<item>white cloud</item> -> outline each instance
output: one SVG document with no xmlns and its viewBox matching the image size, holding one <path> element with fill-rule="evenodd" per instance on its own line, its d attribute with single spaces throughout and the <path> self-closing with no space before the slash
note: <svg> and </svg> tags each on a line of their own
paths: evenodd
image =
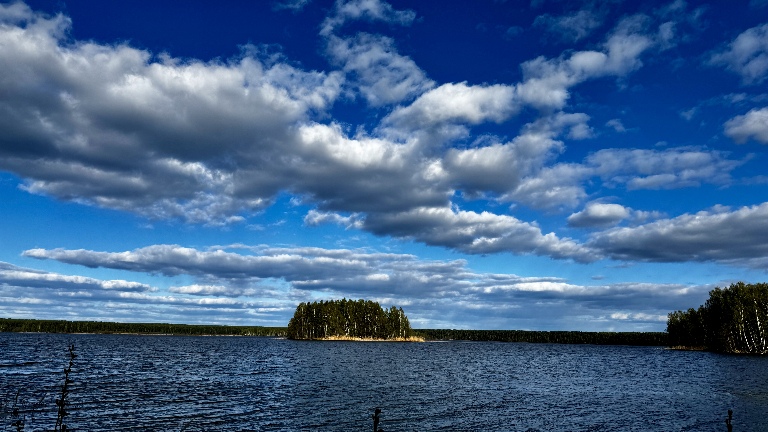
<svg viewBox="0 0 768 432">
<path fill-rule="evenodd" d="M 199 296 L 230 297 L 237 297 L 245 295 L 252 295 L 256 293 L 256 291 L 252 289 L 245 289 L 241 287 L 234 286 L 214 285 L 207 285 L 193 284 L 195 285 L 175 286 L 169 287 L 169 292 L 173 293 L 184 294 Z"/>
<path fill-rule="evenodd" d="M 696 116 L 699 110 L 699 108 L 698 107 L 694 107 L 687 110 L 680 112 L 680 116 L 685 119 L 685 120 L 690 121 Z"/>
<path fill-rule="evenodd" d="M 214 277 L 218 279 L 240 280 L 245 279 L 258 280 L 268 278 L 282 278 L 289 281 L 295 281 L 300 278 L 321 279 L 337 274 L 363 271 L 366 265 L 363 261 L 351 259 L 337 259 L 325 257 L 312 257 L 308 258 L 294 254 L 284 254 L 253 256 L 246 256 L 220 250 L 204 251 L 172 245 L 156 245 L 131 251 L 116 253 L 58 249 L 49 250 L 33 249 L 24 252 L 24 256 L 41 259 L 54 259 L 58 261 L 92 267 L 104 267 L 139 272 L 155 273 L 171 276 L 186 274 L 193 275 L 203 278 Z"/>
<path fill-rule="evenodd" d="M 414 20 L 416 16 L 414 12 L 409 10 L 396 10 L 387 2 L 380 0 L 337 0 L 335 6 L 333 14 L 324 21 L 321 28 L 320 34 L 324 36 L 329 36 L 336 30 L 350 20 L 380 21 L 394 24 L 405 25 L 410 25 Z"/>
<path fill-rule="evenodd" d="M 0 285 L 56 289 L 82 290 L 88 292 L 104 291 L 119 292 L 147 292 L 156 291 L 157 289 L 148 285 L 124 280 L 101 280 L 89 277 L 65 275 L 57 273 L 47 272 L 19 267 L 6 263 L 0 262 Z"/>
<path fill-rule="evenodd" d="M 665 22 L 659 25 L 657 37 L 660 45 L 664 48 L 671 48 L 674 44 L 676 33 L 675 29 L 676 29 L 674 22 Z"/>
<path fill-rule="evenodd" d="M 153 62 L 149 53 L 124 46 L 115 47 L 92 44 L 66 45 L 52 29 L 69 25 L 63 18 L 55 22 L 38 17 L 26 27 L 7 27 L 1 35 L 25 43 L 5 44 L 0 56 L 8 76 L 23 84 L 6 85 L 8 113 L 4 122 L 2 167 L 26 178 L 25 190 L 96 205 L 138 212 L 155 218 L 180 218 L 194 223 L 224 224 L 243 221 L 245 217 L 270 205 L 274 194 L 285 189 L 315 200 L 329 210 L 352 212 L 445 205 L 452 192 L 440 155 L 422 152 L 430 137 L 412 137 L 405 145 L 367 137 L 348 138 L 339 126 L 311 123 L 312 112 L 329 107 L 341 91 L 342 79 L 339 73 L 304 72 L 274 60 L 260 60 L 253 49 L 228 64 L 188 62 L 170 58 Z M 412 105 L 396 109 L 384 123 L 408 129 L 451 124 L 458 128 L 490 121 L 502 122 L 518 111 L 520 104 L 519 90 L 531 86 L 473 86 L 461 83 L 444 85 L 423 94 Z M 395 53 L 388 38 L 360 35 L 339 56 L 346 68 L 358 75 L 360 88 L 372 103 L 390 103 L 419 94 L 432 85 L 409 59 Z M 373 2 L 337 3 L 340 16 L 372 18 L 398 17 L 385 3 Z M 584 139 L 593 133 L 583 120 L 570 123 L 569 137 Z M 527 137 L 514 140 L 524 163 L 537 161 L 537 154 L 525 155 Z M 472 188 L 480 187 L 465 174 L 455 180 Z M 36 16 L 28 9 L 16 7 L 29 20 Z M 54 89 L 54 94 L 38 97 L 39 89 Z M 512 176 L 501 189 L 513 187 L 517 180 Z M 379 48 L 375 53 L 352 47 Z M 14 143 L 29 142 L 23 150 Z M 46 58 L 46 68 L 36 67 Z M 383 198 L 371 203 L 371 195 Z M 43 36 L 32 39 L 33 31 Z"/>
<path fill-rule="evenodd" d="M 640 55 L 654 44 L 651 39 L 632 26 L 620 23 L 616 30 L 603 45 L 604 51 L 576 51 L 566 58 L 550 59 L 539 57 L 521 64 L 525 80 L 516 88 L 522 102 L 543 110 L 562 109 L 569 97 L 569 88 L 586 80 L 609 76 L 623 77 L 641 67 Z"/>
<path fill-rule="evenodd" d="M 533 162 L 531 157 L 527 158 L 521 155 L 521 146 L 513 142 L 506 144 L 497 143 L 477 148 L 449 150 L 443 161 L 443 168 L 451 177 L 459 189 L 471 194 L 477 194 L 487 191 L 497 193 L 502 193 L 514 188 L 521 180 L 529 166 L 526 162 Z"/>
<path fill-rule="evenodd" d="M 568 134 L 568 138 L 575 140 L 582 140 L 594 137 L 594 130 L 585 123 L 579 123 L 572 126 L 571 127 Z"/>
<path fill-rule="evenodd" d="M 562 58 L 548 59 L 542 56 L 521 64 L 524 78 L 523 82 L 513 85 L 471 86 L 466 83 L 445 84 L 424 94 L 409 106 L 399 108 L 384 120 L 387 124 L 414 129 L 418 126 L 438 126 L 445 123 L 460 123 L 477 124 L 489 121 L 500 122 L 515 114 L 524 106 L 530 106 L 545 111 L 560 110 L 564 108 L 569 97 L 569 88 L 586 80 L 608 76 L 622 77 L 642 66 L 639 56 L 653 45 L 652 39 L 641 33 L 637 26 L 631 25 L 631 20 L 624 20 L 603 44 L 604 51 L 578 51 Z M 591 131 L 581 126 L 572 131 L 573 138 L 583 138 L 591 136 Z"/>
<path fill-rule="evenodd" d="M 743 143 L 751 139 L 758 141 L 764 144 L 768 144 L 768 108 L 750 110 L 747 114 L 737 116 L 726 122 L 724 126 L 725 134 L 738 143 Z"/>
<path fill-rule="evenodd" d="M 383 139 L 366 136 L 348 138 L 338 125 L 329 126 L 312 124 L 303 126 L 299 129 L 300 155 L 292 165 L 285 180 L 289 189 L 303 193 L 321 206 L 323 210 L 346 212 L 398 211 L 424 205 L 446 205 L 452 192 L 444 183 L 443 175 L 435 168 L 429 168 L 435 161 L 420 152 L 418 139 L 402 144 Z"/>
<path fill-rule="evenodd" d="M 575 209 L 586 199 L 585 180 L 599 176 L 606 186 L 625 185 L 629 188 L 673 188 L 708 182 L 727 184 L 736 163 L 721 153 L 679 148 L 668 152 L 603 150 L 578 163 L 552 164 L 565 148 L 565 141 L 593 137 L 587 114 L 563 112 L 570 88 L 586 80 L 609 76 L 622 77 L 640 66 L 640 56 L 653 44 L 639 19 L 622 21 L 597 50 L 570 52 L 556 59 L 537 58 L 523 64 L 524 80 L 516 84 L 446 83 L 435 88 L 411 59 L 397 53 L 390 38 L 363 34 L 346 39 L 330 33 L 325 39 L 343 71 L 320 72 L 300 70 L 279 56 L 268 56 L 254 47 L 245 48 L 241 56 L 227 61 L 203 62 L 159 56 L 124 45 L 115 46 L 66 40 L 69 21 L 64 17 L 46 18 L 16 4 L 2 7 L 4 24 L 0 29 L 0 111 L 0 168 L 24 179 L 23 189 L 61 199 L 138 213 L 150 217 L 216 225 L 247 223 L 251 215 L 270 206 L 279 192 L 301 197 L 304 204 L 315 207 L 304 218 L 307 225 L 330 223 L 471 253 L 502 253 L 531 254 L 588 261 L 595 257 L 575 240 L 542 233 L 536 224 L 499 213 L 458 211 L 453 205 L 456 195 L 468 201 L 480 198 L 549 210 Z M 370 133 L 327 118 L 330 109 L 350 82 L 373 105 L 413 102 L 393 108 Z M 335 29 L 349 19 L 380 20 L 408 24 L 413 16 L 376 1 L 337 2 L 330 28 Z M 511 139 L 489 137 L 462 148 L 452 145 L 467 137 L 470 126 L 506 121 L 527 106 L 542 110 Z"/>
<path fill-rule="evenodd" d="M 560 259 L 571 259 L 584 262 L 592 261 L 598 258 L 589 250 L 570 238 L 558 238 L 554 233 L 543 234 L 539 227 L 506 215 L 498 215 L 487 212 L 480 213 L 442 208 L 418 208 L 406 212 L 368 215 L 364 223 L 365 228 L 374 233 L 386 233 L 396 237 L 411 238 L 429 245 L 440 246 L 458 250 L 470 254 L 481 254 L 505 252 L 542 255 Z"/>
<path fill-rule="evenodd" d="M 580 163 L 558 163 L 550 165 L 543 164 L 561 149 L 561 142 L 550 139 L 548 147 L 544 139 L 536 146 L 539 159 L 522 157 L 517 161 L 530 169 L 521 177 L 514 177 L 514 182 L 504 183 L 513 186 L 497 199 L 502 202 L 513 201 L 538 209 L 573 209 L 586 199 L 585 182 L 592 178 L 599 178 L 605 187 L 612 188 L 623 186 L 630 190 L 649 189 L 674 189 L 697 186 L 704 183 L 726 185 L 734 183 L 730 173 L 743 164 L 743 160 L 730 160 L 727 153 L 687 147 L 672 148 L 661 151 L 640 149 L 603 149 L 589 155 Z M 487 180 L 484 186 L 489 190 L 493 190 Z M 514 173 L 516 168 L 513 164 L 509 169 Z M 471 182 L 464 186 L 470 191 Z M 522 133 L 520 138 L 531 135 Z M 636 219 L 642 219 L 636 211 Z M 526 152 L 515 150 L 522 155 Z"/>
<path fill-rule="evenodd" d="M 603 24 L 603 17 L 595 12 L 588 10 L 581 10 L 570 14 L 559 16 L 554 16 L 547 14 L 538 16 L 534 21 L 534 26 L 543 27 L 553 35 L 565 41 L 577 41 L 586 37 Z"/>
<path fill-rule="evenodd" d="M 352 74 L 354 79 L 347 82 L 356 84 L 359 91 L 372 107 L 398 103 L 410 99 L 423 93 L 434 86 L 434 82 L 428 79 L 423 71 L 409 58 L 398 54 L 392 40 L 382 36 L 361 33 L 352 38 L 343 39 L 332 35 L 328 40 L 328 52 L 335 63 L 341 65 L 344 71 Z"/>
<path fill-rule="evenodd" d="M 606 123 L 605 125 L 612 128 L 617 132 L 621 133 L 626 131 L 626 129 L 620 119 L 612 119 L 607 122 Z"/>
<path fill-rule="evenodd" d="M 606 47 L 608 52 L 606 60 L 602 67 L 607 72 L 618 76 L 622 76 L 639 68 L 642 64 L 639 58 L 644 51 L 651 47 L 652 42 L 648 37 L 641 34 L 633 34 L 618 34 L 611 37 L 606 43 Z"/>
<path fill-rule="evenodd" d="M 128 270 L 139 273 L 180 274 L 199 280 L 194 284 L 169 288 L 174 295 L 137 293 L 108 293 L 101 297 L 91 299 L 76 289 L 27 291 L 22 296 L 23 287 L 0 285 L 0 311 L 7 307 L 45 317 L 50 310 L 78 315 L 64 299 L 76 298 L 79 312 L 102 318 L 108 309 L 108 320 L 118 319 L 125 310 L 133 313 L 132 318 L 123 317 L 122 321 L 197 321 L 197 316 L 204 313 L 207 321 L 252 325 L 254 321 L 281 326 L 285 326 L 298 302 L 329 298 L 367 298 L 404 307 L 414 326 L 432 328 L 444 326 L 447 319 L 455 326 L 493 328 L 540 328 L 543 317 L 548 317 L 552 329 L 604 329 L 603 315 L 614 313 L 629 314 L 628 329 L 645 328 L 658 331 L 663 323 L 648 317 L 657 317 L 690 304 L 701 304 L 711 286 L 629 283 L 607 285 L 583 286 L 555 277 L 523 277 L 512 274 L 473 272 L 463 260 L 421 260 L 411 255 L 393 254 L 356 250 L 297 247 L 276 248 L 235 245 L 203 251 L 178 246 L 156 245 L 130 251 L 113 253 L 83 250 L 30 250 L 27 255 L 75 264 Z M 270 266 L 280 266 L 279 272 L 287 270 L 289 288 L 272 278 Z M 333 270 L 320 274 L 303 264 L 313 260 Z M 233 250 L 245 250 L 249 255 L 234 254 Z"/>
<path fill-rule="evenodd" d="M 545 117 L 524 126 L 520 134 L 508 143 L 491 142 L 490 144 L 468 149 L 449 149 L 443 158 L 441 171 L 445 173 L 451 183 L 457 188 L 471 194 L 481 194 L 486 191 L 502 195 L 511 193 L 516 190 L 526 177 L 535 175 L 564 148 L 564 142 L 554 139 L 565 130 L 587 124 L 588 116 L 581 114 L 571 114 L 560 113 L 556 115 Z M 516 199 L 524 200 L 519 195 Z"/>
<path fill-rule="evenodd" d="M 730 70 L 740 75 L 745 84 L 760 84 L 768 75 L 768 23 L 748 29 L 742 33 L 728 45 L 727 49 L 722 50 L 712 55 L 710 59 L 710 64 L 726 66 Z"/>
<path fill-rule="evenodd" d="M 393 124 L 400 128 L 417 129 L 434 127 L 445 123 L 478 124 L 490 121 L 501 122 L 518 111 L 519 107 L 516 98 L 516 92 L 514 87 L 502 85 L 478 86 L 471 86 L 465 83 L 445 84 L 427 92 L 414 101 L 411 105 L 399 108 L 394 111 L 385 119 L 385 123 Z"/>
<path fill-rule="evenodd" d="M 630 216 L 630 210 L 622 205 L 616 204 L 594 202 L 589 204 L 581 211 L 570 215 L 567 219 L 569 225 L 575 227 L 601 227 L 612 226 L 617 224 Z"/>
<path fill-rule="evenodd" d="M 279 0 L 281 1 L 276 1 L 273 7 L 276 10 L 290 10 L 294 12 L 297 12 L 301 10 L 312 1 L 310 0 Z"/>
<path fill-rule="evenodd" d="M 725 208 L 719 208 L 657 221 L 635 227 L 616 228 L 594 234 L 589 245 L 612 259 L 623 260 L 667 262 L 702 261 L 715 261 L 735 264 L 768 255 L 768 202 L 755 206 L 745 207 L 732 211 Z"/>
<path fill-rule="evenodd" d="M 516 201 L 537 209 L 555 210 L 561 208 L 574 208 L 587 196 L 582 185 L 582 181 L 589 176 L 589 171 L 579 164 L 556 164 L 541 169 L 523 179 L 521 184 L 502 198 L 506 201 Z"/>
<path fill-rule="evenodd" d="M 125 45 L 109 46 L 92 43 L 68 43 L 63 36 L 70 22 L 61 16 L 47 19 L 19 3 L 3 8 L 3 15 L 17 21 L 0 26 L 0 67 L 4 72 L 0 84 L 0 127 L 4 132 L 0 140 L 0 169 L 11 171 L 27 179 L 27 190 L 123 210 L 130 210 L 157 217 L 188 217 L 193 221 L 224 221 L 242 211 L 256 211 L 264 207 L 275 190 L 269 182 L 236 197 L 237 180 L 228 161 L 234 159 L 257 167 L 281 152 L 273 143 L 292 143 L 291 126 L 330 106 L 341 91 L 341 74 L 300 71 L 285 64 L 259 60 L 255 50 L 245 49 L 243 56 L 228 63 L 186 61 L 165 57 L 153 61 L 151 54 Z"/>
<path fill-rule="evenodd" d="M 639 149 L 608 149 L 597 151 L 586 158 L 585 164 L 596 175 L 602 177 L 607 184 L 625 184 L 628 189 L 668 189 L 695 186 L 702 183 L 727 184 L 731 182 L 730 173 L 744 162 L 727 159 L 728 153 L 683 147 L 667 149 L 662 151 Z"/>
<path fill-rule="evenodd" d="M 315 210 L 310 210 L 304 218 L 304 223 L 309 226 L 315 226 L 323 224 L 330 223 L 341 225 L 347 228 L 362 228 L 363 224 L 359 214 L 355 214 L 348 216 L 342 216 L 336 213 L 326 212 L 322 212 Z"/>
<path fill-rule="evenodd" d="M 441 160 L 437 160 L 434 179 L 463 192 L 468 196 L 479 196 L 490 195 L 501 201 L 510 201 L 514 200 L 540 208 L 543 201 L 539 199 L 532 199 L 532 194 L 523 190 L 530 187 L 531 178 L 538 177 L 545 170 L 544 166 L 564 150 L 564 143 L 554 138 L 567 131 L 567 136 L 572 139 L 583 139 L 591 136 L 592 129 L 586 124 L 590 117 L 582 113 L 558 113 L 553 115 L 543 117 L 532 123 L 525 125 L 520 134 L 508 143 L 500 143 L 491 139 L 487 143 L 482 141 L 475 146 L 464 149 L 448 149 Z M 557 180 L 561 184 L 577 180 L 574 176 Z M 566 168 L 557 168 L 557 174 L 562 175 Z M 569 191 L 570 197 L 578 199 L 582 194 L 574 195 Z M 540 186 L 548 188 L 554 185 L 550 183 Z M 449 117 L 450 113 L 443 111 L 442 115 Z M 529 186 L 522 186 L 527 181 Z M 413 118 L 413 114 L 405 117 Z M 439 104 L 435 103 L 436 111 Z"/>
</svg>

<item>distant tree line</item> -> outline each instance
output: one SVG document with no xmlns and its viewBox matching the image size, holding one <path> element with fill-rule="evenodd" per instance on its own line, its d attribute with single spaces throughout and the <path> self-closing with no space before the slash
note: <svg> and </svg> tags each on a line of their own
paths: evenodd
<svg viewBox="0 0 768 432">
<path fill-rule="evenodd" d="M 415 335 L 420 336 L 427 340 L 453 340 L 509 342 L 546 343 L 573 344 L 618 345 L 649 346 L 667 346 L 667 334 L 663 332 L 591 332 L 569 331 L 534 331 L 512 330 L 465 330 L 443 329 L 420 329 L 413 331 Z"/>
<path fill-rule="evenodd" d="M 697 309 L 690 308 L 686 311 L 675 311 L 668 315 L 667 329 L 671 346 L 690 348 L 696 348 L 725 353 L 768 354 L 768 283 L 748 284 L 738 282 L 724 289 L 718 287 L 709 292 L 709 299 Z"/>
<path fill-rule="evenodd" d="M 367 300 L 351 300 L 343 299 L 299 304 L 293 316 L 289 322 L 287 334 L 289 339 L 320 339 L 334 337 L 389 339 L 407 338 L 411 336 L 411 329 L 409 321 L 402 309 L 394 306 L 387 310 L 383 309 L 378 302 Z"/>
<path fill-rule="evenodd" d="M 33 332 L 56 333 L 104 333 L 159 334 L 182 335 L 222 335 L 283 337 L 287 334 L 285 327 L 235 326 L 170 324 L 164 323 L 127 323 L 83 321 L 49 320 L 15 319 L 8 319 L 0 318 L 0 332 Z"/>
</svg>

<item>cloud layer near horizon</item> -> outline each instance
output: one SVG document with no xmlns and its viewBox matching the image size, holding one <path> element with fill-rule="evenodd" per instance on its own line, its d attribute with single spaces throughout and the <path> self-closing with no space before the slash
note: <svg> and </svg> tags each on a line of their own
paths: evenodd
<svg viewBox="0 0 768 432">
<path fill-rule="evenodd" d="M 127 309 L 134 303 L 145 303 L 159 309 L 171 303 L 180 307 L 175 313 L 178 318 L 190 319 L 188 315 L 225 309 L 231 313 L 231 322 L 247 320 L 252 309 L 272 325 L 285 325 L 281 318 L 290 314 L 298 301 L 312 301 L 318 292 L 329 298 L 367 298 L 404 307 L 419 328 L 437 328 L 458 324 L 463 327 L 494 328 L 508 324 L 510 308 L 514 310 L 514 328 L 534 328 L 537 314 L 557 314 L 559 319 L 549 324 L 551 330 L 576 322 L 585 330 L 606 327 L 617 329 L 640 328 L 653 329 L 666 320 L 666 312 L 680 302 L 700 302 L 711 287 L 672 284 L 624 283 L 589 286 L 575 285 L 556 277 L 522 277 L 511 274 L 480 273 L 471 271 L 464 260 L 443 261 L 419 259 L 411 255 L 379 253 L 344 249 L 255 247 L 236 245 L 200 250 L 173 245 L 156 245 L 130 251 L 118 252 L 54 249 L 34 249 L 23 252 L 28 257 L 81 266 L 127 271 L 134 274 L 162 274 L 171 281 L 178 277 L 191 278 L 194 283 L 170 286 L 168 296 L 156 292 L 157 288 L 120 281 L 102 281 L 31 270 L 5 264 L 0 269 L 0 289 L 8 303 L 41 314 L 40 306 L 61 313 L 72 308 L 73 297 L 87 299 L 94 308 L 101 303 L 122 304 Z M 145 316 L 152 316 L 155 309 L 151 308 Z M 12 300 L 13 293 L 21 296 Z"/>
</svg>

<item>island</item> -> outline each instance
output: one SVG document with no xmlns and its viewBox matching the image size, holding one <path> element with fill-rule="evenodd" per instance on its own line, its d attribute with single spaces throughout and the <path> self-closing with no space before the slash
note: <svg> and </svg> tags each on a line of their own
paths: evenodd
<svg viewBox="0 0 768 432">
<path fill-rule="evenodd" d="M 686 311 L 679 310 L 668 314 L 667 330 L 669 343 L 675 349 L 702 350 L 732 354 L 751 354 L 764 355 L 768 354 L 768 283 L 748 284 L 737 282 L 724 289 L 717 287 L 709 293 L 709 299 L 697 309 L 690 308 Z"/>
<path fill-rule="evenodd" d="M 340 300 L 318 301 L 310 303 L 300 303 L 297 307 L 293 317 L 289 321 L 287 335 L 289 339 L 300 340 L 372 340 L 395 341 L 422 341 L 423 339 L 413 335 L 408 318 L 402 309 L 394 306 L 385 310 L 377 302 L 361 299 L 356 301 L 344 299 Z"/>
</svg>

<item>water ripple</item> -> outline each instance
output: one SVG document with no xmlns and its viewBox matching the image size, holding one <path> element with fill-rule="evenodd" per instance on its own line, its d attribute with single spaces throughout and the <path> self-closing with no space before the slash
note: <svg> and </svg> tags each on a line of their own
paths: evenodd
<svg viewBox="0 0 768 432">
<path fill-rule="evenodd" d="M 663 350 L 659 348 L 452 342 L 412 344 L 395 343 L 305 342 L 260 338 L 90 335 L 0 334 L 0 431 L 10 428 L 13 406 L 20 407 L 27 431 L 50 429 L 55 421 L 55 399 L 60 389 L 69 343 L 74 343 L 78 354 L 72 374 L 69 426 L 81 431 L 161 430 L 166 431 L 369 431 L 373 407 L 382 406 L 382 427 L 388 431 L 723 431 L 726 409 L 733 409 L 737 430 L 761 430 L 763 418 L 768 418 L 768 359 Z"/>
</svg>

